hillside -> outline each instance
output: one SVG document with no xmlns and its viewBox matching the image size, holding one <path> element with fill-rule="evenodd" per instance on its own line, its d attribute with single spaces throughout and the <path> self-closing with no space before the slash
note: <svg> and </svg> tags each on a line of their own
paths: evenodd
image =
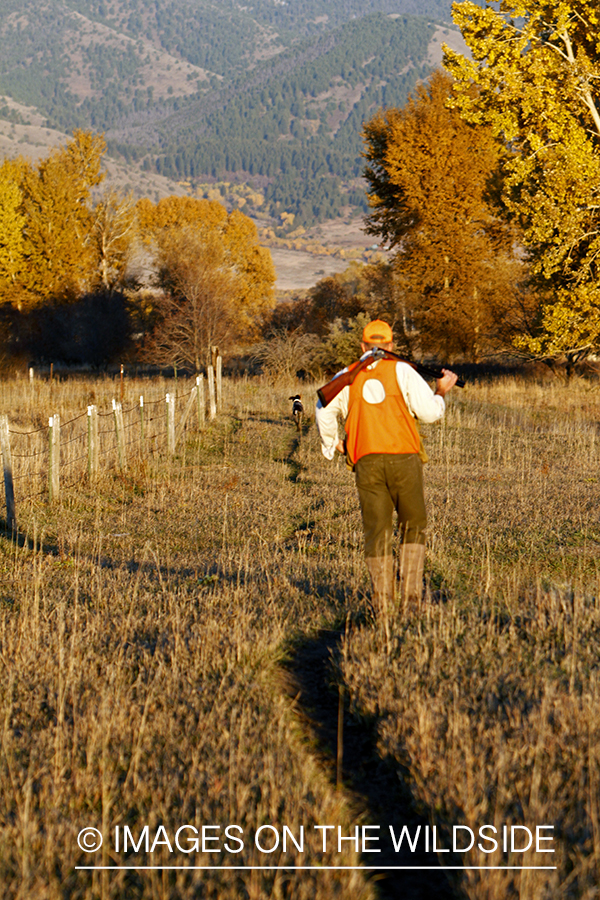
<svg viewBox="0 0 600 900">
<path fill-rule="evenodd" d="M 43 126 L 65 134 L 77 127 L 104 131 L 112 158 L 146 173 L 186 182 L 185 189 L 201 193 L 216 189 L 230 203 L 237 202 L 230 184 L 249 183 L 254 188 L 242 198 L 246 209 L 289 227 L 307 226 L 340 213 L 349 203 L 359 210 L 364 204 L 360 159 L 362 122 L 380 106 L 401 105 L 416 82 L 432 69 L 431 45 L 441 38 L 440 20 L 448 21 L 450 4 L 444 0 L 322 0 L 258 0 L 250 8 L 225 0 L 217 4 L 202 0 L 54 0 L 35 6 L 32 1 L 0 0 L 0 94 L 13 102 L 0 102 L 0 118 L 25 127 L 31 120 L 15 109 L 15 103 L 31 108 Z"/>
</svg>

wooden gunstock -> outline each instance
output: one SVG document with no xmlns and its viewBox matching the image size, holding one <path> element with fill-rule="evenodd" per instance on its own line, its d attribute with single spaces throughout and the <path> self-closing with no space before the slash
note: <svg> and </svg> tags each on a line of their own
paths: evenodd
<svg viewBox="0 0 600 900">
<path fill-rule="evenodd" d="M 336 376 L 321 388 L 317 390 L 317 395 L 323 407 L 325 407 L 340 393 L 343 388 L 352 384 L 357 374 L 369 365 L 376 359 L 383 358 L 381 354 L 377 356 L 373 355 L 366 358 L 355 363 L 345 371 Z M 382 354 L 383 350 L 378 352 Z"/>
</svg>

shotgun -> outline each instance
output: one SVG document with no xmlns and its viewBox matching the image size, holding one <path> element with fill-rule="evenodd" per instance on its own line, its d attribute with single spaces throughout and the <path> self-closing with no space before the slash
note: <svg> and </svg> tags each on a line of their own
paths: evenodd
<svg viewBox="0 0 600 900">
<path fill-rule="evenodd" d="M 345 371 L 338 375 L 318 390 L 317 394 L 322 406 L 326 407 L 341 391 L 345 387 L 352 384 L 359 372 L 363 370 L 377 360 L 388 359 L 407 363 L 421 375 L 427 378 L 439 379 L 443 377 L 443 370 L 408 361 L 393 352 L 376 347 L 371 351 L 364 358 L 353 364 Z M 459 378 L 455 384 L 459 387 L 465 387 L 465 382 Z"/>
</svg>

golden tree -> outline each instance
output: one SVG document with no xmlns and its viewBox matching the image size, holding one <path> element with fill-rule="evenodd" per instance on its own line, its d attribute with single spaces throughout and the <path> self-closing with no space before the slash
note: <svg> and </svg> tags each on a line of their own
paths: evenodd
<svg viewBox="0 0 600 900">
<path fill-rule="evenodd" d="M 238 332 L 236 307 L 241 288 L 241 278 L 231 266 L 225 246 L 215 233 L 202 233 L 189 225 L 170 227 L 162 237 L 159 255 L 159 282 L 165 292 L 157 304 L 157 323 L 144 348 L 144 357 L 156 364 L 191 368 L 198 373 L 207 361 L 211 346 L 225 344 Z"/>
<path fill-rule="evenodd" d="M 4 293 L 14 290 L 17 280 L 23 264 L 23 230 L 25 219 L 21 211 L 22 197 L 20 186 L 21 165 L 6 161 L 0 167 L 0 285 Z"/>
<path fill-rule="evenodd" d="M 108 191 L 94 208 L 90 239 L 97 265 L 97 280 L 105 290 L 114 290 L 122 280 L 129 258 L 135 234 L 135 204 L 131 196 L 123 198 L 115 191 Z"/>
<path fill-rule="evenodd" d="M 445 72 L 435 72 L 427 85 L 421 85 L 403 108 L 381 112 L 365 126 L 368 192 L 372 211 L 366 221 L 367 232 L 380 236 L 396 249 L 395 268 L 404 285 L 404 319 L 408 307 L 423 350 L 435 350 L 450 359 L 458 355 L 477 360 L 495 344 L 499 322 L 506 320 L 515 304 L 515 281 L 521 269 L 514 255 L 515 233 L 500 222 L 489 200 L 501 153 L 488 128 L 464 123 L 457 111 L 447 108 L 453 81 Z"/>
<path fill-rule="evenodd" d="M 228 289 L 223 288 L 223 321 L 230 322 L 228 310 L 229 303 L 234 314 L 236 335 L 252 335 L 266 312 L 273 307 L 275 300 L 274 293 L 275 271 L 269 250 L 260 246 L 256 227 L 250 219 L 236 209 L 230 213 L 217 201 L 182 197 L 168 197 L 154 204 L 144 198 L 137 205 L 140 235 L 154 248 L 161 272 L 161 285 L 175 285 L 174 274 L 193 264 L 185 256 L 195 252 L 203 257 L 202 266 L 208 266 L 213 263 L 216 267 L 215 280 L 220 280 L 225 272 L 229 272 L 230 280 Z M 208 279 L 208 270 L 202 277 Z M 228 334 L 233 333 L 228 325 Z"/>
<path fill-rule="evenodd" d="M 23 265 L 19 278 L 25 298 L 25 304 L 30 308 L 46 304 L 50 299 L 63 299 L 74 296 L 84 291 L 92 281 L 97 267 L 97 261 L 91 237 L 94 219 L 89 203 L 91 188 L 99 184 L 104 176 L 100 168 L 105 146 L 102 137 L 85 132 L 76 131 L 71 142 L 64 147 L 54 151 L 36 166 L 24 163 L 21 185 L 23 198 L 22 212 L 25 219 L 23 234 Z M 23 299 L 19 299 L 19 307 L 23 306 Z"/>
<path fill-rule="evenodd" d="M 511 151 L 503 157 L 502 201 L 509 216 L 520 224 L 534 279 L 542 297 L 535 330 L 517 340 L 520 348 L 540 357 L 564 357 L 570 365 L 600 345 L 600 270 L 598 265 L 600 241 L 600 11 L 596 0 L 502 0 L 499 6 L 483 8 L 471 2 L 455 3 L 453 15 L 472 54 L 471 60 L 446 48 L 445 63 L 457 80 L 455 106 L 470 124 L 486 127 Z"/>
</svg>

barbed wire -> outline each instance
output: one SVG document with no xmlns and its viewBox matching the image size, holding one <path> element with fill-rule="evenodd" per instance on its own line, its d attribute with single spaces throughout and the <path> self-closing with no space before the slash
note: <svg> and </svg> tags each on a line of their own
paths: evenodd
<svg viewBox="0 0 600 900">
<path fill-rule="evenodd" d="M 49 451 L 47 447 L 42 449 L 28 454 L 21 454 L 11 451 L 12 458 L 17 459 L 28 459 L 35 458 L 39 456 L 48 454 Z"/>
<path fill-rule="evenodd" d="M 69 439 L 65 440 L 61 440 L 60 444 L 61 448 L 70 444 L 76 441 L 86 438 L 87 436 L 86 432 L 81 432 L 81 433 Z"/>
<path fill-rule="evenodd" d="M 143 404 L 136 404 L 121 410 L 123 416 L 129 416 L 131 420 L 122 426 L 128 433 L 122 444 L 123 449 L 127 448 L 133 459 L 132 448 L 138 447 L 144 453 L 153 454 L 164 451 L 164 447 L 170 443 L 166 429 L 159 427 L 170 415 L 165 396 L 155 400 L 143 400 Z M 50 487 L 47 481 L 49 474 L 47 466 L 50 449 L 47 442 L 45 446 L 29 452 L 11 454 L 15 460 L 36 460 L 42 456 L 46 459 L 32 471 L 23 471 L 12 474 L 13 482 L 20 482 L 28 478 L 32 487 L 36 480 L 46 482 L 41 490 L 32 492 L 23 497 L 17 496 L 17 503 L 24 503 L 50 496 Z M 114 472 L 119 451 L 117 427 L 98 430 L 98 438 L 105 438 L 100 443 L 109 444 L 102 449 L 98 448 L 98 458 L 113 457 L 109 467 Z M 66 438 L 65 429 L 89 415 L 87 410 L 60 424 L 61 437 L 60 448 L 67 447 L 71 444 L 85 441 L 89 434 L 87 428 Z M 85 469 L 85 463 L 90 461 L 89 450 L 69 459 L 63 456 L 59 464 L 64 471 L 67 467 Z M 9 434 L 19 438 L 30 438 L 36 435 L 47 435 L 50 431 L 50 425 L 27 431 L 9 428 Z M 191 396 L 198 389 L 196 385 L 182 394 L 169 394 L 176 414 L 179 402 Z M 60 491 L 70 489 L 81 484 L 81 477 L 66 483 L 60 482 Z M 187 416 L 185 421 L 178 424 L 182 434 L 187 433 L 192 426 L 192 421 Z M 114 408 L 104 412 L 97 412 L 98 417 L 105 418 L 115 414 Z M 143 408 L 159 407 L 146 417 L 143 416 Z M 30 469 L 26 461 L 17 467 Z M 112 440 L 106 440 L 106 436 L 112 436 Z M 198 421 L 198 428 L 203 427 Z"/>
<path fill-rule="evenodd" d="M 61 459 L 61 467 L 64 466 L 72 465 L 82 460 L 88 460 L 88 454 L 86 453 L 75 458 L 63 461 Z"/>
<path fill-rule="evenodd" d="M 47 494 L 48 490 L 47 487 L 36 493 L 28 495 L 23 498 L 17 498 L 20 503 L 24 503 L 28 501 Z"/>
<path fill-rule="evenodd" d="M 39 477 L 43 477 L 44 473 L 42 472 L 33 473 L 29 472 L 25 472 L 15 475 L 13 472 L 13 481 L 17 481 L 26 478 Z"/>
<path fill-rule="evenodd" d="M 49 426 L 45 425 L 47 426 L 42 426 L 38 429 L 30 431 L 16 431 L 9 428 L 9 434 L 11 434 L 23 436 L 27 436 L 42 433 L 40 432 L 49 430 Z"/>
<path fill-rule="evenodd" d="M 85 416 L 87 416 L 87 411 L 86 411 L 63 423 L 61 421 L 60 425 L 61 429 L 66 427 L 66 426 L 71 424 L 76 421 Z"/>
</svg>

